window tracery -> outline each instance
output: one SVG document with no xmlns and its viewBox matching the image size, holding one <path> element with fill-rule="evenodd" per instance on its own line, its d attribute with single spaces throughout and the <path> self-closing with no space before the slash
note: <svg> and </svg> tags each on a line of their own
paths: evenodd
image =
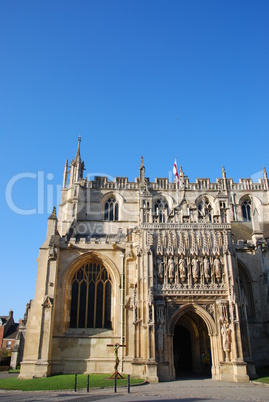
<svg viewBox="0 0 269 402">
<path fill-rule="evenodd" d="M 70 322 L 70 328 L 111 328 L 111 295 L 112 287 L 111 278 L 108 272 L 104 266 L 98 262 L 91 262 L 81 266 L 75 273 L 72 279 Z"/>
<path fill-rule="evenodd" d="M 251 201 L 249 197 L 242 202 L 241 206 L 243 221 L 248 222 L 252 221 L 251 220 Z"/>
<path fill-rule="evenodd" d="M 111 196 L 113 197 L 109 197 L 105 202 L 104 207 L 104 220 L 109 221 L 118 221 L 119 219 L 119 205 L 115 197 Z"/>
<path fill-rule="evenodd" d="M 227 219 L 226 206 L 226 202 L 224 201 L 220 201 L 220 209 L 221 219 L 222 223 L 226 223 Z"/>
<path fill-rule="evenodd" d="M 157 222 L 160 223 L 164 223 L 167 221 L 168 209 L 168 204 L 165 198 L 161 198 L 157 200 L 156 201 L 154 207 L 155 215 L 157 218 Z"/>
</svg>

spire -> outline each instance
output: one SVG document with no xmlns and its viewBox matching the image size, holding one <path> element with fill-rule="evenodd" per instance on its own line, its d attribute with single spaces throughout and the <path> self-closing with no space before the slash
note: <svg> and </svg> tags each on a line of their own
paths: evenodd
<svg viewBox="0 0 269 402">
<path fill-rule="evenodd" d="M 143 168 L 144 168 L 143 156 L 141 156 L 141 162 L 140 169 Z"/>
<path fill-rule="evenodd" d="M 224 166 L 222 166 L 222 173 L 223 185 L 222 190 L 227 191 L 227 183 L 226 172 Z M 221 190 L 221 189 L 220 187 L 219 190 L 219 194 Z"/>
<path fill-rule="evenodd" d="M 80 159 L 81 159 L 80 154 L 80 149 L 81 137 L 79 134 L 78 142 L 78 146 L 76 154 L 75 160 Z"/>
<path fill-rule="evenodd" d="M 48 219 L 47 231 L 46 242 L 50 242 L 51 236 L 55 235 L 57 232 L 57 219 L 56 212 L 56 208 L 54 205 L 52 213 Z"/>
<path fill-rule="evenodd" d="M 184 199 L 185 195 L 185 185 L 186 185 L 184 172 L 183 171 L 182 166 L 180 166 L 179 171 L 179 185 L 181 190 L 184 190 L 183 197 Z"/>
<path fill-rule="evenodd" d="M 78 142 L 78 146 L 75 158 L 71 161 L 70 172 L 69 187 L 83 178 L 84 162 L 81 161 L 80 150 L 80 146 L 81 138 L 79 135 Z"/>
<path fill-rule="evenodd" d="M 222 166 L 222 175 L 223 179 L 226 179 L 226 174 L 224 166 Z"/>
<path fill-rule="evenodd" d="M 265 187 L 267 191 L 269 187 L 269 183 L 267 173 L 265 167 L 263 167 L 263 174 L 265 183 Z"/>
<path fill-rule="evenodd" d="M 48 219 L 50 219 L 57 220 L 56 213 L 56 208 L 54 205 L 52 213 Z"/>
<path fill-rule="evenodd" d="M 141 156 L 141 164 L 139 169 L 140 171 L 140 185 L 144 185 L 145 173 L 145 169 L 143 160 L 143 156 Z"/>
<path fill-rule="evenodd" d="M 66 188 L 67 181 L 68 171 L 68 159 L 66 159 L 64 171 L 63 180 L 63 188 Z"/>
</svg>

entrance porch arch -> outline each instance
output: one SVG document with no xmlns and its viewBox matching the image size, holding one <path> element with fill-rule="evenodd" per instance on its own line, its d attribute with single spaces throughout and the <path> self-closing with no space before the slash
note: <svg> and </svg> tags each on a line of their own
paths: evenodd
<svg viewBox="0 0 269 402">
<path fill-rule="evenodd" d="M 175 325 L 179 318 L 183 316 L 186 313 L 190 311 L 194 312 L 202 318 L 207 326 L 207 328 L 209 336 L 216 335 L 217 332 L 216 329 L 215 323 L 210 314 L 202 307 L 198 305 L 194 304 L 186 304 L 186 305 L 179 307 L 179 308 L 173 315 L 170 320 L 169 325 L 169 333 L 173 335 Z"/>
<path fill-rule="evenodd" d="M 214 350 L 213 339 L 216 334 L 216 330 L 214 320 L 204 308 L 195 304 L 186 304 L 188 305 L 181 306 L 172 316 L 169 323 L 169 332 L 171 336 L 171 360 L 170 362 L 174 379 L 175 378 L 182 375 L 198 374 L 205 375 L 209 375 L 213 359 Z"/>
</svg>

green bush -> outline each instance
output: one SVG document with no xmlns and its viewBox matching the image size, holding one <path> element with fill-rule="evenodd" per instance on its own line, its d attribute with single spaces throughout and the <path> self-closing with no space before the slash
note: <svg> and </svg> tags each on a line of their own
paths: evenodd
<svg viewBox="0 0 269 402">
<path fill-rule="evenodd" d="M 0 357 L 0 366 L 8 366 L 9 368 L 10 364 L 11 357 L 7 356 L 8 357 Z"/>
<path fill-rule="evenodd" d="M 1 348 L 0 351 L 0 358 L 8 357 L 11 356 L 11 351 L 9 349 Z"/>
</svg>

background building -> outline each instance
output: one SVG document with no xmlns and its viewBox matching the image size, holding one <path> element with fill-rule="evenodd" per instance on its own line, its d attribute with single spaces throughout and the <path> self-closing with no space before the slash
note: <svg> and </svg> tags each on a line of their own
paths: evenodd
<svg viewBox="0 0 269 402">
<path fill-rule="evenodd" d="M 8 316 L 0 316 L 0 348 L 11 350 L 14 347 L 18 329 L 19 324 L 14 322 L 13 313 L 11 309 Z"/>
<path fill-rule="evenodd" d="M 21 367 L 20 378 L 44 376 L 59 373 L 71 373 L 114 372 L 114 349 L 107 345 L 119 344 L 120 371 L 145 378 L 150 381 L 169 380 L 186 373 L 211 373 L 213 379 L 243 381 L 255 376 L 255 368 L 269 363 L 269 307 L 268 303 L 269 273 L 268 239 L 269 235 L 269 197 L 267 172 L 256 184 L 250 179 L 240 179 L 238 183 L 227 177 L 223 167 L 221 177 L 215 183 L 203 177 L 192 184 L 180 166 L 178 180 L 171 182 L 166 178 L 156 178 L 154 182 L 145 177 L 145 169 L 142 157 L 137 180 L 129 182 L 127 177 L 116 177 L 113 182 L 104 177 L 96 177 L 91 182 L 83 177 L 84 163 L 80 157 L 80 137 L 77 152 L 70 165 L 65 163 L 61 203 L 57 220 L 55 208 L 48 220 L 47 235 L 39 254 L 35 298 L 31 303 L 28 314 L 24 357 Z"/>
</svg>

